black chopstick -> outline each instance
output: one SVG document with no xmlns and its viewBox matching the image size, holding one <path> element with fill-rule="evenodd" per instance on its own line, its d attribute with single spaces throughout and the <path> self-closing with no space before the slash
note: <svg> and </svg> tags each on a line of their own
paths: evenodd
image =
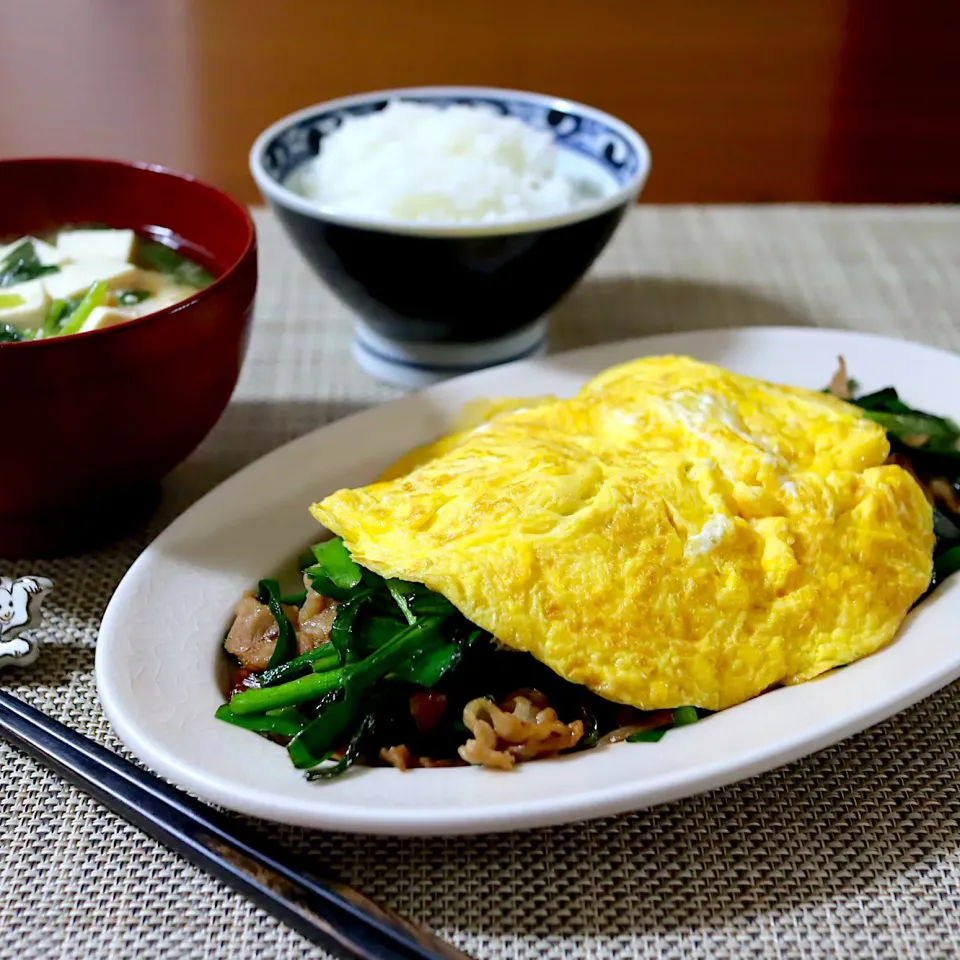
<svg viewBox="0 0 960 960">
<path fill-rule="evenodd" d="M 266 852 L 264 840 L 252 837 L 241 839 L 227 818 L 136 765 L 40 712 L 7 692 L 0 690 L 0 736 L 47 766 L 116 813 L 250 899 L 306 937 L 337 956 L 354 960 L 471 960 L 467 956 L 420 926 L 377 904 L 343 883 L 319 876 L 281 851 Z"/>
</svg>

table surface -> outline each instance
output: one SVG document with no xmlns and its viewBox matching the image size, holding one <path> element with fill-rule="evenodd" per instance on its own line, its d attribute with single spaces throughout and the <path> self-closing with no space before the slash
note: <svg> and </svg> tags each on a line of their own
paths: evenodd
<svg viewBox="0 0 960 960">
<path fill-rule="evenodd" d="M 367 838 L 272 827 L 272 835 L 402 912 L 424 922 L 477 958 L 559 958 L 928 957 L 960 954 L 960 686 L 955 684 L 889 721 L 813 757 L 743 783 L 632 815 L 514 835 L 436 839 Z M 737 325 L 807 325 L 860 329 L 960 349 L 960 209 L 939 207 L 645 207 L 634 210 L 591 274 L 553 313 L 552 350 L 658 332 Z M 0 748 L 0 958 L 253 958 L 322 957 L 322 952 L 4 744 Z M 96 700 L 93 667 L 98 621 L 119 579 L 141 550 L 180 510 L 244 464 L 311 428 L 398 394 L 361 373 L 350 358 L 350 314 L 307 272 L 268 213 L 256 211 L 261 244 L 261 280 L 250 352 L 234 400 L 203 446 L 168 478 L 160 511 L 142 531 L 100 552 L 48 562 L 11 559 L 0 572 L 45 574 L 55 581 L 37 665 L 2 675 L 4 686 L 84 733 L 119 749 Z"/>
</svg>

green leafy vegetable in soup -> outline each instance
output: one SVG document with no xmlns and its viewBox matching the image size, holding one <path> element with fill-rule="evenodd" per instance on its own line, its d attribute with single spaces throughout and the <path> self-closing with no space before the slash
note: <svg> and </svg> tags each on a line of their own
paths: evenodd
<svg viewBox="0 0 960 960">
<path fill-rule="evenodd" d="M 22 332 L 15 327 L 5 324 L 0 324 L 0 343 L 13 343 L 23 341 L 25 338 Z"/>
<path fill-rule="evenodd" d="M 72 312 L 68 320 L 59 327 L 59 335 L 67 335 L 79 332 L 88 318 L 92 315 L 93 311 L 104 304 L 107 294 L 107 281 L 101 280 L 94 283 Z"/>
<path fill-rule="evenodd" d="M 213 276 L 198 264 L 188 259 L 171 248 L 157 241 L 145 240 L 140 243 L 137 261 L 144 267 L 172 277 L 182 284 L 202 288 L 213 282 Z"/>
<path fill-rule="evenodd" d="M 58 266 L 51 264 L 45 264 L 40 261 L 36 245 L 36 241 L 31 238 L 26 238 L 21 241 L 5 249 L 0 266 L 0 288 L 12 286 L 37 279 L 48 274 L 58 272 Z"/>
<path fill-rule="evenodd" d="M 123 290 L 118 291 L 114 294 L 115 302 L 120 306 L 131 306 L 142 302 L 151 296 L 150 291 L 144 290 Z"/>
</svg>

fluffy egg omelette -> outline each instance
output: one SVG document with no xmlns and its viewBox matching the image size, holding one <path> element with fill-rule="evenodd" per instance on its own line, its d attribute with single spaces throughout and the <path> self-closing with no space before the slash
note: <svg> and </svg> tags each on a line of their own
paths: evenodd
<svg viewBox="0 0 960 960">
<path fill-rule="evenodd" d="M 338 491 L 310 508 L 316 519 L 342 538 L 356 561 L 384 577 L 419 582 L 447 597 L 464 615 L 508 647 L 530 653 L 561 676 L 606 698 L 647 711 L 687 705 L 716 710 L 742 702 L 775 685 L 797 683 L 867 655 L 886 645 L 930 582 L 934 539 L 931 508 L 916 481 L 900 466 L 885 464 L 889 451 L 885 430 L 850 405 L 827 395 L 761 382 L 682 356 L 643 358 L 609 369 L 589 382 L 571 399 L 498 400 L 470 409 L 465 427 L 405 457 L 370 486 Z"/>
</svg>

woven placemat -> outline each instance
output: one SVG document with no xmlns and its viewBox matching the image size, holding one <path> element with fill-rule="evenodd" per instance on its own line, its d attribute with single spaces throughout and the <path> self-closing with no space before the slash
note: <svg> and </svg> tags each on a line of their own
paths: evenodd
<svg viewBox="0 0 960 960">
<path fill-rule="evenodd" d="M 946 957 L 960 954 L 960 686 L 955 685 L 864 734 L 782 770 L 707 794 L 636 814 L 561 828 L 489 837 L 439 840 L 364 838 L 273 828 L 276 839 L 308 853 L 365 891 L 430 926 L 478 958 L 575 958 Z M 947 208 L 645 208 L 635 210 L 586 282 L 554 311 L 552 343 L 560 349 L 653 332 L 747 324 L 804 324 L 857 328 L 960 349 L 960 211 Z M 301 938 L 168 852 L 11 748 L 0 744 L 0 958 L 228 958 L 242 960 L 323 956 Z M 308 274 L 269 215 L 258 211 L 262 275 L 251 351 L 233 403 L 203 446 L 169 478 L 160 511 L 146 528 L 107 550 L 54 562 L 2 561 L 0 573 L 31 572 L 54 578 L 41 659 L 31 670 L 0 674 L 0 683 L 70 726 L 120 749 L 97 705 L 92 670 L 98 621 L 114 587 L 140 551 L 180 510 L 238 468 L 289 438 L 397 393 L 372 381 L 349 360 L 349 314 Z"/>
</svg>

